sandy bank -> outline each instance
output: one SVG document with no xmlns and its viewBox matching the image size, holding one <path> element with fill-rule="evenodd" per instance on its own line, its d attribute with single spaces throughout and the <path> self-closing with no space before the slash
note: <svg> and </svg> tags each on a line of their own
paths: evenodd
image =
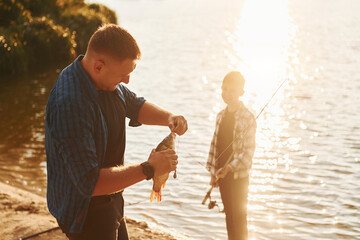
<svg viewBox="0 0 360 240">
<path fill-rule="evenodd" d="M 0 217 L 1 221 L 0 228 L 0 236 L 2 240 L 17 240 L 58 226 L 56 221 L 48 211 L 46 204 L 46 199 L 34 194 L 8 185 L 0 182 Z M 168 240 L 177 240 L 168 234 L 151 230 L 145 222 L 138 222 L 131 219 L 127 219 L 127 224 L 130 237 L 131 240 L 143 240 L 147 239 Z M 64 240 L 68 238 L 59 229 L 30 238 L 30 240 L 52 239 L 53 240 Z"/>
</svg>

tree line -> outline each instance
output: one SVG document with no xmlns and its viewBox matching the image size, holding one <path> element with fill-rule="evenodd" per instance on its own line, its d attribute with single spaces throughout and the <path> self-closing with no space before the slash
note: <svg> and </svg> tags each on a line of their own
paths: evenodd
<svg viewBox="0 0 360 240">
<path fill-rule="evenodd" d="M 81 0 L 0 0 L 0 75 L 14 74 L 36 69 L 41 69 L 49 65 L 65 63 L 74 59 L 78 54 L 85 53 L 88 41 L 94 31 L 103 24 L 108 23 L 113 23 L 117 24 L 117 18 L 115 12 L 101 4 L 88 4 Z"/>
</svg>

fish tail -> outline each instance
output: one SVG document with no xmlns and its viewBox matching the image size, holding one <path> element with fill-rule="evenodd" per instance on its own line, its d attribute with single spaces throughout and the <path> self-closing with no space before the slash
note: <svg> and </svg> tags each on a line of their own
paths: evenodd
<svg viewBox="0 0 360 240">
<path fill-rule="evenodd" d="M 160 188 L 159 192 L 156 193 L 156 196 L 158 203 L 161 202 L 161 190 Z"/>
<path fill-rule="evenodd" d="M 156 197 L 157 201 L 157 202 L 161 202 L 161 190 L 157 191 L 152 190 L 150 197 L 150 202 L 152 202 Z"/>
<path fill-rule="evenodd" d="M 152 202 L 154 200 L 156 192 L 153 190 L 152 191 L 150 195 L 150 202 Z"/>
</svg>

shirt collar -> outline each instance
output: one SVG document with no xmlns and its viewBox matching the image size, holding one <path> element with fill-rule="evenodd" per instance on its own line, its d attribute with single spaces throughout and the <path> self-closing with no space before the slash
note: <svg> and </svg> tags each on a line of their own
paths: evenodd
<svg viewBox="0 0 360 240">
<path fill-rule="evenodd" d="M 79 75 L 81 80 L 84 85 L 85 90 L 87 91 L 91 98 L 92 99 L 97 99 L 98 95 L 98 93 L 90 77 L 85 71 L 81 64 L 81 60 L 83 59 L 84 55 L 79 55 L 74 62 L 75 69 Z"/>
<path fill-rule="evenodd" d="M 239 113 L 246 108 L 242 101 L 239 101 L 239 106 L 238 104 L 237 109 L 232 113 Z M 228 111 L 228 107 L 227 105 L 224 112 L 227 112 Z"/>
</svg>

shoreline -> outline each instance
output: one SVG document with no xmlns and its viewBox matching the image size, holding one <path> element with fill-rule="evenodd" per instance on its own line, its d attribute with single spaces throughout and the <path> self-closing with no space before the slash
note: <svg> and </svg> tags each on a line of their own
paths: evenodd
<svg viewBox="0 0 360 240">
<path fill-rule="evenodd" d="M 46 202 L 46 198 L 16 187 L 7 184 L 0 181 L 0 218 L 2 219 L 2 223 L 0 227 L 0 235 L 2 240 L 18 240 L 59 226 L 54 218 L 48 211 Z M 177 239 L 168 233 L 157 231 L 150 229 L 147 223 L 143 221 L 139 222 L 133 219 L 126 218 L 127 226 L 130 240 L 143 240 L 147 239 L 168 240 L 175 240 Z M 56 229 L 28 239 L 35 240 L 47 239 L 58 240 L 65 240 L 67 239 L 60 229 Z"/>
</svg>

